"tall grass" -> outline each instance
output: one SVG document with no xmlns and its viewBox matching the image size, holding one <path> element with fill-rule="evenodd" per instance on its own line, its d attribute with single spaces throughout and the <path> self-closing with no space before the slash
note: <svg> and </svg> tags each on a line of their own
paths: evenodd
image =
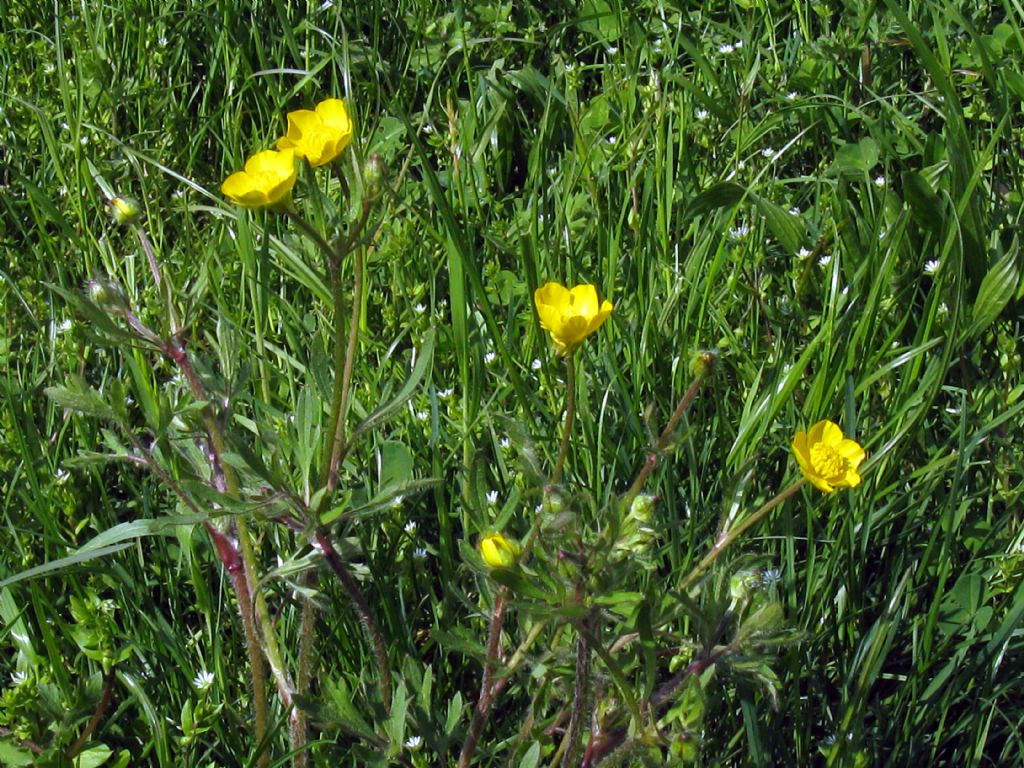
<svg viewBox="0 0 1024 768">
<path fill-rule="evenodd" d="M 532 290 L 549 280 L 593 283 L 616 304 L 611 321 L 579 351 L 577 425 L 563 486 L 589 524 L 626 489 L 689 383 L 691 354 L 713 348 L 720 358 L 651 478 L 660 535 L 648 569 L 616 588 L 648 606 L 615 621 L 651 639 L 643 610 L 657 611 L 706 552 L 723 521 L 758 508 L 798 474 L 787 454 L 793 433 L 824 417 L 840 422 L 868 451 L 862 486 L 834 497 L 804 489 L 723 558 L 671 630 L 707 640 L 697 608 L 713 611 L 736 572 L 756 572 L 783 608 L 787 639 L 768 660 L 735 658 L 703 676 L 699 765 L 1020 764 L 1022 711 L 1014 688 L 1022 652 L 1021 409 L 1020 114 L 1023 11 L 1016 2 L 812 3 L 507 3 L 494 6 L 419 2 L 291 5 L 198 0 L 180 4 L 4 4 L 0 45 L 0 293 L 3 297 L 0 600 L 2 762 L 32 764 L 34 748 L 62 756 L 101 711 L 86 749 L 109 765 L 242 765 L 256 762 L 245 651 L 230 585 L 199 526 L 149 526 L 108 556 L 63 560 L 115 525 L 185 513 L 160 481 L 131 463 L 98 461 L 124 441 L 110 425 L 57 407 L 42 391 L 81 375 L 96 391 L 126 399 L 139 434 L 156 434 L 155 420 L 190 404 L 171 365 L 131 342 L 113 346 L 72 305 L 91 277 L 115 278 L 148 322 L 165 310 L 137 240 L 108 217 L 108 193 L 138 198 L 187 340 L 218 396 L 230 403 L 226 424 L 281 483 L 307 499 L 316 489 L 318 452 L 333 379 L 330 292 L 313 247 L 281 218 L 241 213 L 219 197 L 219 181 L 283 132 L 285 111 L 344 96 L 360 128 L 351 163 L 378 152 L 389 168 L 389 188 L 372 231 L 352 408 L 359 419 L 396 394 L 428 332 L 437 334 L 432 370 L 404 409 L 348 456 L 336 508 L 356 509 L 409 479 L 436 479 L 429 489 L 331 530 L 377 612 L 399 683 L 389 716 L 375 695 L 374 658 L 342 590 L 326 577 L 317 582 L 316 686 L 302 703 L 313 720 L 312 764 L 454 764 L 470 726 L 498 584 L 479 568 L 471 547 L 488 530 L 526 538 L 558 451 L 566 375 L 533 311 Z M 556 633 L 533 645 L 492 711 L 475 757 L 479 765 L 535 765 L 555 760 L 573 682 L 573 647 Z M 298 637 L 300 576 L 309 549 L 282 527 L 257 519 L 264 588 L 281 638 Z M 646 697 L 670 674 L 650 646 L 622 656 L 620 671 Z M 526 597 L 505 626 L 510 655 L 540 619 Z M 269 746 L 284 761 L 288 713 L 275 706 Z M 337 184 L 308 175 L 304 194 L 338 200 Z M 346 212 L 327 211 L 312 223 L 328 232 Z M 605 694 L 616 684 L 606 671 L 596 681 Z"/>
</svg>

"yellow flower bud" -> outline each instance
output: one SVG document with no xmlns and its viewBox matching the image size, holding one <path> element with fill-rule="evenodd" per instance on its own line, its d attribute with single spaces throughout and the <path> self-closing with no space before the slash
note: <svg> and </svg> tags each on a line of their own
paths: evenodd
<svg viewBox="0 0 1024 768">
<path fill-rule="evenodd" d="M 479 546 L 481 556 L 486 564 L 491 568 L 502 568 L 506 569 L 514 567 L 517 563 L 521 552 L 520 546 L 513 540 L 508 539 L 499 533 L 490 533 L 481 538 Z"/>
<path fill-rule="evenodd" d="M 117 196 L 110 201 L 109 207 L 111 214 L 117 224 L 124 225 L 128 225 L 133 223 L 140 217 L 140 207 L 138 202 L 134 198 Z"/>
</svg>

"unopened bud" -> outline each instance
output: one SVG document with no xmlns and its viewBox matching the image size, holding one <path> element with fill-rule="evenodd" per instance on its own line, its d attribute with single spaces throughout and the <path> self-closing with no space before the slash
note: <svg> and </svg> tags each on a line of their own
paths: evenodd
<svg viewBox="0 0 1024 768">
<path fill-rule="evenodd" d="M 691 358 L 689 364 L 690 374 L 696 378 L 704 378 L 708 376 L 713 372 L 718 360 L 718 353 L 712 350 L 704 350 L 694 354 Z"/>
<path fill-rule="evenodd" d="M 479 546 L 481 556 L 486 564 L 491 568 L 499 568 L 506 569 L 513 568 L 518 562 L 521 551 L 519 544 L 513 540 L 508 539 L 498 532 L 485 535 L 480 541 Z"/>
<path fill-rule="evenodd" d="M 123 225 L 130 225 L 137 221 L 141 213 L 138 201 L 130 197 L 115 196 L 109 203 L 110 212 L 116 223 Z"/>
<path fill-rule="evenodd" d="M 645 494 L 640 494 L 635 497 L 630 506 L 629 516 L 640 522 L 649 522 L 654 509 L 654 504 L 657 497 Z"/>
<path fill-rule="evenodd" d="M 371 199 L 375 198 L 380 194 L 382 185 L 386 176 L 386 168 L 382 159 L 378 153 L 374 153 L 369 156 L 363 168 L 363 179 L 366 187 L 367 197 Z"/>
<path fill-rule="evenodd" d="M 121 311 L 128 307 L 128 299 L 121 287 L 114 281 L 105 277 L 98 277 L 88 281 L 88 297 L 104 311 Z"/>
</svg>

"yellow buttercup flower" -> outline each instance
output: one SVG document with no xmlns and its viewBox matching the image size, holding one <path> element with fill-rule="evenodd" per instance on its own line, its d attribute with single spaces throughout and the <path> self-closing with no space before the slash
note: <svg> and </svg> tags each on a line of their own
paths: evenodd
<svg viewBox="0 0 1024 768">
<path fill-rule="evenodd" d="M 221 184 L 221 192 L 233 201 L 246 207 L 255 208 L 275 205 L 287 199 L 295 183 L 297 176 L 294 151 L 289 149 L 284 151 L 266 150 L 252 156 L 247 160 L 244 170 L 231 175 Z"/>
<path fill-rule="evenodd" d="M 508 539 L 499 533 L 490 533 L 481 538 L 479 545 L 480 553 L 485 563 L 491 568 L 502 568 L 507 569 L 515 566 L 521 553 L 521 548 L 515 541 Z"/>
<path fill-rule="evenodd" d="M 613 304 L 607 300 L 599 303 L 595 286 L 588 284 L 578 285 L 570 290 L 559 283 L 549 282 L 535 291 L 534 299 L 542 327 L 549 332 L 559 354 L 566 355 L 576 348 L 584 339 L 598 329 L 613 311 Z"/>
<path fill-rule="evenodd" d="M 318 104 L 314 110 L 296 110 L 287 114 L 288 128 L 286 135 L 280 138 L 277 145 L 279 149 L 293 149 L 298 156 L 306 158 L 314 168 L 333 161 L 351 142 L 353 135 L 353 124 L 343 100 L 337 99 L 327 99 Z"/>
<path fill-rule="evenodd" d="M 805 478 L 822 491 L 830 493 L 839 488 L 849 488 L 857 486 L 862 480 L 856 469 L 865 458 L 865 451 L 856 441 L 845 438 L 840 427 L 831 421 L 823 420 L 812 426 L 808 432 L 797 432 L 792 445 L 792 451 Z"/>
</svg>

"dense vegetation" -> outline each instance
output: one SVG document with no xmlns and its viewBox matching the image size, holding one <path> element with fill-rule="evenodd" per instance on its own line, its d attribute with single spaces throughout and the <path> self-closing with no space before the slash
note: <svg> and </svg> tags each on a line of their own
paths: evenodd
<svg viewBox="0 0 1024 768">
<path fill-rule="evenodd" d="M 272 676 L 256 692 L 270 703 L 269 735 L 257 744 L 251 669 L 236 592 L 216 532 L 252 541 L 257 589 L 292 683 L 308 659 L 312 683 L 295 697 L 311 738 L 295 765 L 453 765 L 479 725 L 472 765 L 584 764 L 611 733 L 620 764 L 779 765 L 1020 765 L 1024 587 L 1022 304 L 1020 233 L 1024 163 L 1024 10 L 1017 2 L 679 2 L 599 0 L 457 4 L 419 0 L 290 3 L 229 0 L 81 2 L 1 2 L 0 53 L 0 494 L 0 761 L 6 764 L 212 766 L 292 764 L 289 714 Z M 344 455 L 336 489 L 322 493 L 338 339 L 348 333 L 354 261 L 339 263 L 338 296 L 315 243 L 288 217 L 234 207 L 218 191 L 223 179 L 284 132 L 286 112 L 344 97 L 358 134 L 336 176 L 303 167 L 294 203 L 327 238 L 348 231 L 365 261 L 348 424 L 374 421 Z M 832 494 L 801 487 L 690 581 L 717 538 L 799 479 L 792 436 L 823 418 L 837 422 L 867 450 L 860 486 Z M 574 377 L 537 321 L 533 291 L 549 281 L 595 284 L 615 312 L 573 355 Z M 476 548 L 487 532 L 524 540 L 544 530 L 522 567 L 490 570 Z M 322 542 L 365 596 L 386 642 L 387 691 L 373 644 Z M 652 505 L 638 530 L 622 498 L 650 455 Z M 161 344 L 145 342 L 127 322 L 131 316 L 190 354 L 204 399 Z M 223 458 L 240 487 L 212 489 L 211 431 L 229 440 Z M 473 721 L 486 664 L 504 683 L 480 724 Z M 126 227 L 110 215 L 115 195 L 139 201 L 140 223 Z M 381 196 L 371 201 L 364 166 L 376 152 L 387 171 Z M 568 388 L 577 395 L 569 454 L 558 458 Z M 697 394 L 662 442 L 658 438 L 697 373 Z M 497 603 L 505 613 L 498 658 L 486 646 Z M 150 242 L 164 281 L 154 282 L 143 242 Z M 569 713 L 587 713 L 574 735 Z"/>
</svg>

